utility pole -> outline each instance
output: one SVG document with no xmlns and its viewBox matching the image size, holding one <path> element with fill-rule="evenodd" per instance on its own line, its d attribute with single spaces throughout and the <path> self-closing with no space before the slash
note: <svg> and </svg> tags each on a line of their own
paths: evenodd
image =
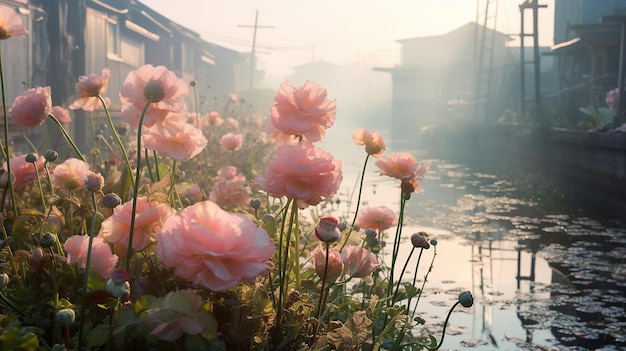
<svg viewBox="0 0 626 351">
<path fill-rule="evenodd" d="M 257 29 L 262 28 L 266 28 L 271 29 L 275 27 L 271 26 L 258 26 L 258 10 L 256 10 L 255 20 L 254 25 L 238 25 L 238 27 L 250 28 L 254 28 L 253 33 L 253 38 L 250 62 L 250 83 L 249 87 L 250 93 L 251 98 L 254 86 L 255 59 L 256 51 L 256 43 Z"/>
<path fill-rule="evenodd" d="M 548 5 L 539 5 L 537 0 L 527 0 L 519 6 L 521 15 L 520 47 L 521 81 L 521 114 L 522 118 L 525 118 L 526 111 L 525 100 L 525 65 L 528 63 L 534 63 L 534 94 L 535 106 L 538 108 L 541 102 L 540 87 L 540 58 L 538 36 L 538 12 L 539 8 L 546 8 Z M 533 37 L 533 61 L 525 61 L 525 50 L 524 41 L 527 36 Z M 525 28 L 524 11 L 531 8 L 533 17 L 533 33 L 525 33 Z"/>
</svg>

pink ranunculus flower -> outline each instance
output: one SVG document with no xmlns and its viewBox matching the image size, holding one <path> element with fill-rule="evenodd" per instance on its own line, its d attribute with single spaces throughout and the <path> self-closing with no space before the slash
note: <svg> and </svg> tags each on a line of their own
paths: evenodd
<svg viewBox="0 0 626 351">
<path fill-rule="evenodd" d="M 322 140 L 325 135 L 325 130 L 331 127 L 334 123 L 336 112 L 336 101 L 327 99 L 327 93 L 325 89 L 310 81 L 306 81 L 304 85 L 300 87 L 294 87 L 287 81 L 281 84 L 274 98 L 275 102 L 270 109 L 272 123 L 277 129 L 286 134 L 301 136 L 306 140 L 313 142 Z"/>
<path fill-rule="evenodd" d="M 99 236 L 93 238 L 91 254 L 90 269 L 100 276 L 106 279 L 110 277 L 116 266 L 118 261 L 118 256 L 113 254 L 108 244 Z M 75 264 L 80 268 L 86 268 L 89 239 L 89 235 L 75 235 L 68 238 L 64 244 L 64 249 L 68 252 L 67 264 Z"/>
<path fill-rule="evenodd" d="M 386 206 L 382 205 L 383 206 L 371 207 L 362 209 L 357 215 L 355 224 L 364 229 L 370 228 L 381 232 L 394 226 L 397 225 L 398 219 L 398 215 L 393 210 Z"/>
<path fill-rule="evenodd" d="M 375 156 L 381 156 L 385 152 L 386 148 L 384 140 L 380 134 L 374 131 L 369 131 L 363 128 L 358 128 L 353 134 L 353 141 L 358 145 L 365 145 L 366 152 L 370 155 Z"/>
<path fill-rule="evenodd" d="M 317 205 L 325 198 L 329 198 L 335 195 L 343 178 L 341 167 L 341 161 L 333 159 L 332 155 L 305 140 L 296 145 L 284 145 L 277 148 L 276 155 L 256 181 L 264 191 L 275 197 L 286 197 L 298 200 L 299 205 L 302 209 L 308 205 Z"/>
<path fill-rule="evenodd" d="M 240 129 L 240 122 L 235 119 L 231 117 L 227 117 L 225 121 L 225 126 L 226 124 L 227 128 L 233 131 L 236 131 Z"/>
<path fill-rule="evenodd" d="M 224 208 L 230 208 L 245 207 L 249 205 L 251 198 L 251 190 L 246 181 L 246 177 L 233 166 L 228 166 L 218 170 L 218 175 L 212 187 L 212 189 L 209 195 L 209 199 Z"/>
<path fill-rule="evenodd" d="M 228 98 L 228 102 L 234 104 L 238 104 L 240 103 L 240 99 L 238 95 L 239 94 L 233 93 L 229 93 L 227 97 Z"/>
<path fill-rule="evenodd" d="M 425 163 L 418 162 L 412 154 L 405 152 L 400 152 L 387 155 L 377 160 L 375 164 L 380 170 L 380 174 L 395 178 L 400 180 L 407 179 L 420 179 L 424 177 L 428 171 L 429 165 Z"/>
<path fill-rule="evenodd" d="M 201 130 L 189 123 L 186 123 L 186 116 L 181 113 L 170 113 L 166 118 L 159 123 L 155 123 L 152 127 L 147 128 L 142 134 L 145 149 L 153 150 L 179 161 L 185 161 L 191 159 L 202 151 L 206 146 L 208 141 Z"/>
<path fill-rule="evenodd" d="M 368 250 L 359 246 L 349 245 L 344 248 L 341 254 L 346 272 L 353 278 L 362 278 L 367 285 L 373 285 L 371 274 L 374 270 L 381 267 L 381 265 L 377 260 L 375 255 Z"/>
<path fill-rule="evenodd" d="M 107 92 L 110 76 L 110 72 L 109 68 L 103 68 L 100 74 L 93 73 L 88 76 L 80 76 L 79 80 L 76 84 L 77 98 L 69 107 L 71 109 L 82 109 L 86 111 L 93 111 L 101 106 L 101 100 L 97 97 Z"/>
<path fill-rule="evenodd" d="M 29 89 L 23 94 L 17 97 L 8 112 L 11 121 L 16 125 L 22 127 L 34 127 L 43 124 L 48 116 L 52 111 L 52 105 L 51 90 L 49 86 L 37 87 Z"/>
<path fill-rule="evenodd" d="M 54 168 L 51 175 L 53 186 L 58 189 L 64 189 L 71 192 L 82 189 L 84 186 L 84 180 L 91 172 L 88 164 L 81 160 L 74 158 L 69 158 Z"/>
<path fill-rule="evenodd" d="M 194 183 L 189 183 L 186 182 L 182 183 L 177 183 L 175 186 L 177 193 L 182 197 L 187 199 L 191 204 L 201 201 L 205 198 L 205 194 L 202 189 L 198 184 Z"/>
<path fill-rule="evenodd" d="M 144 316 L 147 324 L 152 329 L 151 334 L 162 340 L 173 342 L 181 337 L 185 334 L 194 335 L 206 333 L 217 334 L 217 322 L 214 316 L 203 307 L 203 300 L 200 296 L 196 295 L 192 289 L 187 289 L 183 290 L 170 292 L 162 299 L 162 306 L 150 308 L 146 311 Z"/>
<path fill-rule="evenodd" d="M 140 251 L 152 243 L 156 241 L 155 237 L 156 233 L 160 230 L 165 220 L 176 212 L 166 204 L 150 200 L 144 196 L 137 197 L 137 199 L 132 248 L 136 251 Z M 101 227 L 99 234 L 106 241 L 113 244 L 116 249 L 121 248 L 128 249 L 130 230 L 130 224 L 133 206 L 132 201 L 128 201 L 114 208 L 113 215 L 103 221 Z"/>
<path fill-rule="evenodd" d="M 235 151 L 240 150 L 243 144 L 243 134 L 225 133 L 220 139 L 220 147 L 222 151 Z"/>
<path fill-rule="evenodd" d="M 12 157 L 9 162 L 11 167 L 12 177 L 14 184 L 14 189 L 19 190 L 24 188 L 32 183 L 37 179 L 37 174 L 33 165 L 33 163 L 27 162 L 25 158 L 26 155 L 17 155 L 19 156 Z M 38 156 L 36 163 L 39 176 L 46 177 L 45 167 L 44 169 L 45 160 L 44 156 Z M 7 168 L 5 163 L 2 167 L 6 173 Z"/>
<path fill-rule="evenodd" d="M 0 5 L 0 40 L 5 40 L 13 36 L 23 36 L 28 34 L 28 31 L 24 28 L 22 19 L 20 15 L 12 8 L 8 6 L 4 5 Z"/>
<path fill-rule="evenodd" d="M 284 133 L 276 128 L 272 123 L 270 118 L 265 120 L 263 127 L 264 132 L 272 136 L 276 145 L 283 145 L 294 144 L 299 143 L 298 136 L 288 134 Z"/>
<path fill-rule="evenodd" d="M 211 111 L 205 116 L 206 122 L 209 126 L 218 126 L 222 124 L 224 122 L 219 113 L 215 111 Z"/>
<path fill-rule="evenodd" d="M 323 279 L 326 271 L 326 282 L 333 282 L 343 274 L 344 264 L 339 251 L 335 249 L 329 249 L 328 262 L 328 268 L 326 268 L 326 249 L 321 245 L 319 245 L 312 251 L 311 256 L 315 269 L 316 274 Z"/>
<path fill-rule="evenodd" d="M 259 275 L 265 274 L 268 270 L 268 262 L 275 250 L 275 246 L 265 230 L 256 226 L 252 221 L 242 214 L 232 214 L 225 211 L 212 201 L 207 200 L 185 208 L 177 215 L 173 215 L 166 220 L 161 230 L 157 235 L 157 245 L 155 251 L 160 260 L 167 266 L 176 268 L 174 274 L 205 288 L 215 291 L 225 291 L 235 286 L 241 282 L 254 283 Z"/>
<path fill-rule="evenodd" d="M 144 125 L 150 126 L 169 112 L 182 112 L 186 110 L 186 105 L 183 98 L 188 94 L 188 87 L 184 80 L 176 77 L 175 73 L 170 71 L 164 66 L 154 66 L 149 64 L 140 67 L 129 73 L 123 83 L 119 94 L 122 105 L 122 114 L 125 120 L 134 127 L 137 127 L 140 115 L 147 104 L 150 103 L 144 119 Z"/>
<path fill-rule="evenodd" d="M 52 106 L 51 114 L 55 117 L 61 122 L 64 123 L 68 123 L 72 121 L 69 111 L 61 106 Z"/>
<path fill-rule="evenodd" d="M 135 105 L 123 102 L 121 110 L 121 116 L 124 121 L 134 128 L 138 128 L 140 117 L 142 110 Z M 144 117 L 143 124 L 146 127 L 150 127 L 157 123 L 162 122 L 165 118 L 169 116 L 171 111 L 167 110 L 159 109 L 152 105 L 147 108 L 147 110 Z"/>
</svg>

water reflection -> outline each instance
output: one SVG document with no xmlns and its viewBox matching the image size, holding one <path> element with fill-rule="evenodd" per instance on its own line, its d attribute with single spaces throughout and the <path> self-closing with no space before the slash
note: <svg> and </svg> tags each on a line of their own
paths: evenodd
<svg viewBox="0 0 626 351">
<path fill-rule="evenodd" d="M 411 249 L 409 238 L 412 233 L 425 231 L 438 239 L 437 256 L 417 311 L 426 321 L 427 330 L 439 337 L 443 320 L 461 290 L 471 290 L 475 298 L 475 305 L 470 309 L 460 308 L 453 313 L 442 350 L 626 350 L 626 228 L 616 220 L 602 219 L 567 203 L 555 187 L 537 186 L 527 179 L 473 169 L 465 165 L 436 159 L 428 159 L 427 152 L 411 151 L 417 159 L 431 163 L 431 170 L 421 185 L 425 192 L 414 195 L 407 204 L 403 236 L 406 243 L 401 246 L 398 262 L 403 263 Z M 343 161 L 344 179 L 340 198 L 349 198 L 353 191 L 365 157 L 363 150 L 344 137 L 352 131 L 339 129 L 336 137 L 329 136 L 323 147 Z M 362 206 L 387 206 L 395 210 L 399 208 L 400 185 L 392 178 L 379 176 L 376 168 L 371 161 L 366 174 Z M 432 251 L 423 256 L 418 277 L 424 277 Z M 402 277 L 406 281 L 412 281 L 413 271 Z M 339 146 L 338 140 L 348 140 Z"/>
<path fill-rule="evenodd" d="M 510 350 L 585 350 L 589 349 L 616 350 L 626 346 L 626 268 L 626 234 L 617 222 L 601 222 L 529 195 L 527 186 L 520 187 L 518 180 L 511 180 L 499 175 L 478 172 L 462 165 L 430 159 L 431 171 L 422 185 L 425 191 L 415 196 L 408 203 L 404 236 L 407 241 L 412 233 L 424 230 L 439 239 L 438 254 L 418 310 L 428 323 L 425 327 L 433 334 L 439 335 L 444 316 L 460 290 L 471 289 L 476 299 L 474 307 L 454 312 L 443 349 Z M 367 173 L 364 205 L 386 205 L 397 210 L 399 202 L 399 190 L 394 180 L 377 177 L 373 171 Z M 398 262 L 404 262 L 411 248 L 409 242 L 402 247 Z M 408 281 L 414 272 L 407 272 L 404 278 Z M 426 272 L 418 272 L 420 278 Z"/>
<path fill-rule="evenodd" d="M 410 209 L 414 221 L 451 230 L 455 236 L 463 239 L 471 248 L 474 292 L 479 301 L 473 312 L 475 328 L 479 328 L 481 333 L 465 333 L 446 343 L 446 347 L 457 348 L 459 344 L 465 348 L 515 350 L 557 349 L 561 350 L 610 349 L 626 346 L 626 319 L 624 315 L 626 283 L 623 267 L 626 250 L 626 235 L 617 222 L 611 226 L 576 213 L 562 213 L 563 209 L 539 200 L 529 201 L 530 196 L 520 191 L 513 182 L 490 174 L 476 172 L 466 167 L 433 160 L 433 171 L 424 185 L 425 191 L 419 205 Z M 456 197 L 456 204 L 445 200 Z M 511 319 L 510 312 L 514 312 L 516 319 Z"/>
</svg>

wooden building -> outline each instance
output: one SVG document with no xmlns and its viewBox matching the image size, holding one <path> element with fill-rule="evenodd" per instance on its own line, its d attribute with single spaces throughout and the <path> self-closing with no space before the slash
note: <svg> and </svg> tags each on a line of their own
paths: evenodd
<svg viewBox="0 0 626 351">
<path fill-rule="evenodd" d="M 106 96 L 111 99 L 110 111 L 115 115 L 119 113 L 120 103 L 118 95 L 123 81 L 128 73 L 144 64 L 163 65 L 188 82 L 196 81 L 201 101 L 240 92 L 242 85 L 242 67 L 248 65 L 242 54 L 202 39 L 200 35 L 158 13 L 138 0 L 0 0 L 0 3 L 16 9 L 23 17 L 24 26 L 30 31 L 28 36 L 2 41 L 4 67 L 8 105 L 29 86 L 51 86 L 54 105 L 68 106 L 75 98 L 75 84 L 80 76 L 99 72 L 107 66 L 112 72 Z M 80 116 L 84 113 L 77 110 L 71 128 L 79 146 L 85 143 L 86 119 Z"/>
</svg>

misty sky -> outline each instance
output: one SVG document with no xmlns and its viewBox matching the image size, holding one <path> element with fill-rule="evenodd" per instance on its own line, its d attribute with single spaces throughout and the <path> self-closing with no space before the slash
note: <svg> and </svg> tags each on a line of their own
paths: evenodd
<svg viewBox="0 0 626 351">
<path fill-rule="evenodd" d="M 199 33 L 204 39 L 241 52 L 250 52 L 252 44 L 253 29 L 239 26 L 250 26 L 254 24 L 256 9 L 259 13 L 258 26 L 270 26 L 274 28 L 259 28 L 257 32 L 257 49 L 259 68 L 263 69 L 271 76 L 284 76 L 290 73 L 292 67 L 314 60 L 323 60 L 339 65 L 354 62 L 375 61 L 378 66 L 392 66 L 398 63 L 400 45 L 395 40 L 424 36 L 444 34 L 476 19 L 477 0 L 392 0 L 388 1 L 350 0 L 322 0 L 311 2 L 292 0 L 257 0 L 142 0 L 143 3 L 180 24 Z M 507 34 L 520 34 L 520 16 L 519 5 L 525 0 L 503 0 L 499 2 L 497 30 Z M 540 45 L 552 45 L 553 8 L 554 0 L 542 0 L 539 4 L 546 4 L 549 8 L 540 10 Z M 480 0 L 480 8 L 483 12 L 485 0 Z M 531 19 L 531 11 L 526 11 L 526 18 Z M 530 32 L 530 20 L 526 31 Z"/>
</svg>

